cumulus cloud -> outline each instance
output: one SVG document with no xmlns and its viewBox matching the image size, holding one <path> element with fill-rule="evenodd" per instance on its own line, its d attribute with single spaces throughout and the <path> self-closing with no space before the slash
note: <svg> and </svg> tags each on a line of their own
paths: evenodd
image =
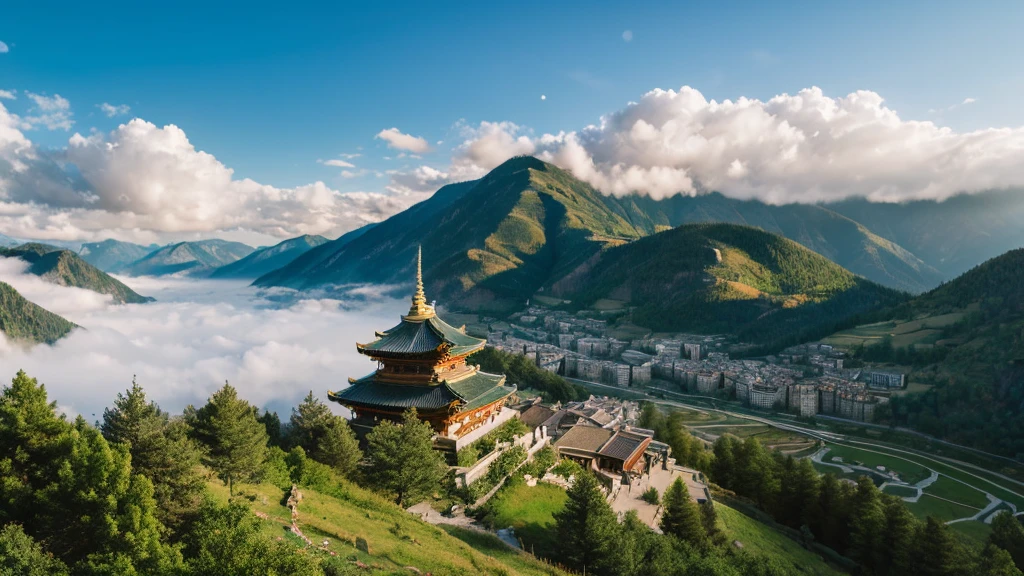
<svg viewBox="0 0 1024 576">
<path fill-rule="evenodd" d="M 109 118 L 122 115 L 126 115 L 130 113 L 130 108 L 127 104 L 113 105 L 105 102 L 97 106 Z"/>
<path fill-rule="evenodd" d="M 380 131 L 375 137 L 387 142 L 390 148 L 409 151 L 415 153 L 424 153 L 429 152 L 431 148 L 427 141 L 423 137 L 418 137 L 403 133 L 395 127 Z"/>
<path fill-rule="evenodd" d="M 23 118 L 23 128 L 32 129 L 43 126 L 50 130 L 62 129 L 66 131 L 70 130 L 73 124 L 70 102 L 58 94 L 52 96 L 26 92 L 27 97 L 34 102 L 33 108 L 29 110 L 29 115 Z"/>
<path fill-rule="evenodd" d="M 721 101 L 707 100 L 698 90 L 685 86 L 679 90 L 652 90 L 622 109 L 601 118 L 599 123 L 577 131 L 533 137 L 514 123 L 481 123 L 457 149 L 452 161 L 452 176 L 478 174 L 517 154 L 533 154 L 568 169 L 606 194 L 621 195 L 637 192 L 657 198 L 715 190 L 733 197 L 778 203 L 830 201 L 859 196 L 875 201 L 898 201 L 914 199 L 943 199 L 955 194 L 1024 185 L 1024 128 L 994 128 L 961 133 L 931 122 L 902 119 L 876 92 L 858 91 L 843 97 L 829 97 L 816 87 L 764 100 L 745 98 Z"/>
<path fill-rule="evenodd" d="M 5 42 L 1 41 L 0 42 L 0 54 L 9 52 L 9 47 Z"/>
<path fill-rule="evenodd" d="M 336 235 L 370 222 L 378 221 L 409 206 L 414 199 L 374 192 L 340 193 L 319 182 L 293 188 L 279 188 L 235 177 L 233 171 L 208 153 L 196 149 L 181 129 L 171 124 L 162 128 L 137 118 L 106 134 L 72 135 L 65 150 L 52 151 L 37 149 L 21 130 L 26 122 L 0 106 L 0 230 L 23 237 L 74 240 L 116 237 L 151 241 L 153 235 L 213 234 L 233 229 L 278 237 L 312 234 Z"/>
<path fill-rule="evenodd" d="M 16 94 L 14 90 L 0 90 L 0 99 L 5 99 L 12 100 L 16 99 Z"/>
<path fill-rule="evenodd" d="M 0 279 L 14 285 L 25 296 L 83 326 L 53 346 L 43 345 L 28 348 L 0 339 L 0 376 L 10 379 L 19 368 L 45 383 L 50 396 L 71 412 L 99 416 L 136 374 L 150 397 L 166 409 L 176 413 L 188 404 L 200 404 L 227 379 L 252 403 L 285 412 L 310 390 L 326 401 L 326 391 L 345 388 L 348 376 L 363 376 L 375 367 L 355 351 L 353 341 L 371 339 L 374 331 L 394 326 L 407 303 L 379 296 L 379 290 L 352 291 L 353 300 L 324 298 L 300 300 L 278 307 L 243 283 L 157 278 L 123 278 L 137 291 L 158 298 L 158 302 L 142 305 L 111 305 L 91 298 L 86 291 L 50 285 L 0 265 Z"/>
</svg>

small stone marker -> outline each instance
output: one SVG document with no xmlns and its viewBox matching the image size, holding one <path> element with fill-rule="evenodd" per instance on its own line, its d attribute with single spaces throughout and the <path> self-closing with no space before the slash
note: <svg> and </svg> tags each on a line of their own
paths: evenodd
<svg viewBox="0 0 1024 576">
<path fill-rule="evenodd" d="M 362 537 L 356 537 L 356 548 L 360 551 L 369 554 L 369 549 L 368 542 Z"/>
</svg>

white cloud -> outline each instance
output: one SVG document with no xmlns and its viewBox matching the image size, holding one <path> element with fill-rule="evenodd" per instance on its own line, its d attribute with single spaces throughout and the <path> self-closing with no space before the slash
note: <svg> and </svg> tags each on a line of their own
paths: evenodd
<svg viewBox="0 0 1024 576">
<path fill-rule="evenodd" d="M 967 105 L 972 104 L 977 102 L 977 99 L 969 97 L 967 98 L 966 98 L 962 101 L 961 105 Z"/>
<path fill-rule="evenodd" d="M 657 198 L 715 190 L 736 198 L 756 198 L 773 203 L 829 201 L 861 196 L 875 201 L 946 198 L 957 193 L 1024 186 L 1024 128 L 993 128 L 961 133 L 929 122 L 902 119 L 876 92 L 860 91 L 834 99 L 815 87 L 761 101 L 748 98 L 721 101 L 707 100 L 698 90 L 685 86 L 678 91 L 655 89 L 622 109 L 601 118 L 599 123 L 574 132 L 529 137 L 520 127 L 510 123 L 483 123 L 456 151 L 451 170 L 454 179 L 483 171 L 516 154 L 533 154 L 568 169 L 603 192 L 616 195 L 638 192 Z"/>
<path fill-rule="evenodd" d="M 1 41 L 0 42 L 0 54 L 9 52 L 9 47 L 5 42 Z"/>
<path fill-rule="evenodd" d="M 341 157 L 347 159 L 353 159 L 359 157 L 363 156 L 362 155 L 361 153 L 343 153 L 338 155 Z"/>
<path fill-rule="evenodd" d="M 121 115 L 126 115 L 130 113 L 130 108 L 127 104 L 114 105 L 104 102 L 98 106 L 105 115 L 109 118 Z"/>
<path fill-rule="evenodd" d="M 170 412 L 178 412 L 187 404 L 200 404 L 227 379 L 252 403 L 277 409 L 286 419 L 288 407 L 296 405 L 310 389 L 326 402 L 326 391 L 344 388 L 348 376 L 362 376 L 375 368 L 351 346 L 338 345 L 372 337 L 373 332 L 393 326 L 407 303 L 379 296 L 380 290 L 352 290 L 342 299 L 318 297 L 276 306 L 243 283 L 175 279 L 135 278 L 123 279 L 141 293 L 156 297 L 158 302 L 141 305 L 112 305 L 92 299 L 91 292 L 51 285 L 0 266 L 0 279 L 9 282 L 31 300 L 60 312 L 86 329 L 76 331 L 52 346 L 38 345 L 29 349 L 0 339 L 0 377 L 11 378 L 21 368 L 44 383 L 51 398 L 76 413 L 99 417 L 120 391 L 129 387 L 134 374 L 149 396 Z"/>
<path fill-rule="evenodd" d="M 0 105 L 0 228 L 8 234 L 26 237 L 74 240 L 113 237 L 151 241 L 152 235 L 221 234 L 227 231 L 250 231 L 279 238 L 304 234 L 337 235 L 369 222 L 378 221 L 409 206 L 411 199 L 382 193 L 360 192 L 340 193 L 319 182 L 293 188 L 278 188 L 246 179 L 236 179 L 233 172 L 212 155 L 195 149 L 181 128 L 171 125 L 160 128 L 139 118 L 123 124 L 108 134 L 73 135 L 66 150 L 48 151 L 37 149 L 19 129 L 25 122 Z"/>
<path fill-rule="evenodd" d="M 327 166 L 345 168 L 352 168 L 356 166 L 351 163 L 344 160 L 336 159 L 330 159 L 325 161 L 323 160 L 318 160 L 318 162 L 323 164 Z"/>
<path fill-rule="evenodd" d="M 630 30 L 626 30 L 622 33 L 622 37 L 625 42 L 631 42 L 633 38 L 633 32 Z"/>
<path fill-rule="evenodd" d="M 43 126 L 50 130 L 62 129 L 66 131 L 71 129 L 74 123 L 69 101 L 58 94 L 50 96 L 26 92 L 27 97 L 34 102 L 35 106 L 28 112 L 32 115 L 24 116 L 22 127 L 26 129 L 32 129 Z"/>
<path fill-rule="evenodd" d="M 0 99 L 5 99 L 12 100 L 16 99 L 16 94 L 14 90 L 0 90 Z"/>
<path fill-rule="evenodd" d="M 423 138 L 405 134 L 393 127 L 393 128 L 383 130 L 376 135 L 376 137 L 386 141 L 391 149 L 405 150 L 416 153 L 425 153 L 430 151 L 431 149 L 427 141 Z"/>
<path fill-rule="evenodd" d="M 546 95 L 543 95 L 543 93 L 540 97 L 541 101 L 546 100 Z"/>
</svg>

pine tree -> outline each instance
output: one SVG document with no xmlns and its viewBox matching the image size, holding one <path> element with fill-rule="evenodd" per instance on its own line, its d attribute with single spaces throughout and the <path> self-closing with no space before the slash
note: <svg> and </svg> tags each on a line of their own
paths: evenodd
<svg viewBox="0 0 1024 576">
<path fill-rule="evenodd" d="M 878 574 L 889 574 L 896 576 L 910 573 L 914 560 L 913 556 L 914 538 L 918 531 L 919 523 L 900 498 L 883 493 L 882 499 L 885 521 L 885 527 L 882 539 L 884 566 L 879 567 Z"/>
<path fill-rule="evenodd" d="M 736 463 L 735 462 L 735 437 L 729 434 L 723 434 L 714 442 L 713 449 L 714 458 L 711 465 L 711 478 L 714 482 L 723 487 L 731 490 L 735 490 Z"/>
<path fill-rule="evenodd" d="M 992 531 L 989 537 L 989 542 L 1007 551 L 1011 556 L 1018 567 L 1024 566 L 1024 527 L 1016 517 L 1007 513 L 998 513 L 991 523 Z"/>
<path fill-rule="evenodd" d="M 576 476 L 573 484 L 567 491 L 567 498 L 564 508 L 555 514 L 556 528 L 558 539 L 559 559 L 571 568 L 591 574 L 612 576 L 615 572 L 617 559 L 609 552 L 616 549 L 616 541 L 619 531 L 616 515 L 607 502 L 599 486 L 598 480 L 588 471 Z"/>
<path fill-rule="evenodd" d="M 702 524 L 701 516 L 696 504 L 691 498 L 682 478 L 677 478 L 666 491 L 663 497 L 663 509 L 660 526 L 664 534 L 674 536 L 695 546 L 701 545 L 706 541 L 707 535 Z"/>
<path fill-rule="evenodd" d="M 158 505 L 158 516 L 163 524 L 176 529 L 198 509 L 205 484 L 198 469 L 200 458 L 199 450 L 187 435 L 187 428 L 181 420 L 171 421 L 154 402 L 147 402 L 143 389 L 133 380 L 132 388 L 123 394 L 119 394 L 112 407 L 105 410 L 101 430 L 108 442 L 125 444 L 131 453 L 133 471 L 144 475 L 154 484 L 154 496 Z"/>
<path fill-rule="evenodd" d="M 699 503 L 699 508 L 701 520 L 701 524 L 707 537 L 712 541 L 716 541 L 720 535 L 717 520 L 717 513 L 713 501 L 709 500 Z"/>
<path fill-rule="evenodd" d="M 885 517 L 880 500 L 880 493 L 875 485 L 866 476 L 861 476 L 857 483 L 857 489 L 852 502 L 852 513 L 850 521 L 850 546 L 849 555 L 870 573 L 875 573 L 884 563 L 882 557 L 884 553 L 884 546 L 882 540 L 885 527 Z"/>
<path fill-rule="evenodd" d="M 916 569 L 914 573 L 921 576 L 945 576 L 957 573 L 954 565 L 956 557 L 951 536 L 946 526 L 932 517 L 928 517 L 926 521 L 918 531 L 916 541 Z"/>
<path fill-rule="evenodd" d="M 1020 569 L 1017 568 L 1011 555 L 1008 551 L 990 542 L 986 546 L 982 552 L 979 561 L 977 573 L 980 576 L 1024 576 Z"/>
<path fill-rule="evenodd" d="M 310 391 L 300 404 L 292 410 L 288 428 L 288 439 L 291 446 L 301 446 L 308 454 L 313 455 L 317 449 L 321 438 L 333 417 L 329 407 L 322 402 Z"/>
<path fill-rule="evenodd" d="M 263 412 L 257 419 L 265 427 L 268 437 L 268 446 L 284 447 L 284 437 L 282 423 L 277 413 L 268 410 Z"/>
<path fill-rule="evenodd" d="M 226 382 L 223 387 L 211 396 L 208 403 L 190 417 L 194 437 L 207 448 L 206 462 L 228 486 L 232 495 L 235 482 L 248 480 L 258 471 L 265 458 L 267 447 L 267 436 L 265 428 L 256 418 L 256 409 L 247 402 L 238 398 L 236 389 Z"/>
<path fill-rule="evenodd" d="M 442 480 L 447 473 L 447 467 L 442 456 L 433 449 L 433 430 L 429 424 L 418 419 L 415 409 L 410 409 L 403 414 L 402 424 L 386 421 L 381 422 L 367 436 L 367 455 L 368 469 L 372 471 L 370 481 L 376 488 L 392 495 L 401 507 L 413 504 L 440 488 Z"/>
<path fill-rule="evenodd" d="M 357 438 L 345 419 L 338 416 L 332 416 L 323 434 L 319 440 L 314 455 L 314 459 L 333 468 L 337 472 L 345 476 L 349 476 L 354 472 L 359 461 L 362 457 Z"/>
</svg>

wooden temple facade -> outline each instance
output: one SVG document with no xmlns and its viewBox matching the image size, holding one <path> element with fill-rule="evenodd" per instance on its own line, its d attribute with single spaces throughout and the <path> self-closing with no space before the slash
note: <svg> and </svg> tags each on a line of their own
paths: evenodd
<svg viewBox="0 0 1024 576">
<path fill-rule="evenodd" d="M 465 330 L 452 327 L 437 316 L 432 305 L 427 305 L 422 280 L 422 256 L 418 254 L 416 287 L 410 310 L 394 328 L 376 333 L 376 339 L 366 344 L 357 343 L 357 351 L 377 362 L 377 371 L 358 379 L 350 378 L 348 387 L 338 392 L 328 392 L 329 399 L 348 407 L 354 414 L 351 424 L 361 438 L 383 419 L 398 420 L 407 409 L 416 408 L 419 418 L 431 424 L 441 439 L 454 447 L 459 439 L 474 431 L 493 423 L 516 387 L 505 385 L 505 376 L 481 372 L 478 367 L 466 364 L 466 356 L 484 347 L 485 341 L 465 334 Z"/>
</svg>

